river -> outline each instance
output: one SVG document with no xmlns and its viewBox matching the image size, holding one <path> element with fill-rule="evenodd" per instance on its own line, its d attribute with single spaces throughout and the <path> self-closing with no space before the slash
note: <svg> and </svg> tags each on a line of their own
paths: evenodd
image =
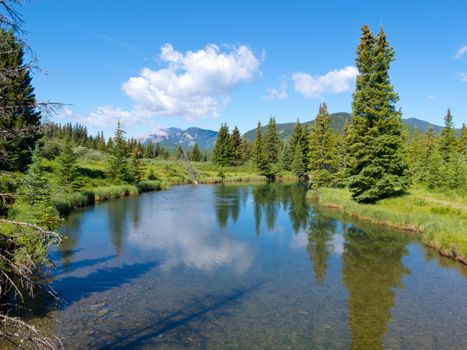
<svg viewBox="0 0 467 350">
<path fill-rule="evenodd" d="M 317 208 L 305 200 L 305 189 L 297 185 L 263 184 L 259 185 L 220 185 L 176 186 L 166 191 L 146 193 L 139 196 L 106 202 L 74 212 L 65 220 L 62 230 L 68 237 L 51 256 L 57 267 L 52 272 L 53 286 L 66 302 L 58 306 L 44 300 L 36 305 L 34 324 L 61 337 L 66 349 L 311 349 L 467 349 L 467 267 L 443 257 L 420 243 L 418 239 L 398 232 L 350 221 L 337 213 Z"/>
</svg>

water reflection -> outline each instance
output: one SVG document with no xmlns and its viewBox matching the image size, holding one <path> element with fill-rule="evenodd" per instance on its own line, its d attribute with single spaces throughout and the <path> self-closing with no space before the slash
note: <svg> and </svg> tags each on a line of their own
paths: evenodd
<svg viewBox="0 0 467 350">
<path fill-rule="evenodd" d="M 174 208 L 174 197 L 167 201 L 163 198 L 156 203 L 148 203 L 144 200 L 140 203 L 139 216 L 134 216 L 128 227 L 128 241 L 131 245 L 143 250 L 155 250 L 161 254 L 160 261 L 162 270 L 168 271 L 180 266 L 184 266 L 208 272 L 225 267 L 230 267 L 237 273 L 243 273 L 251 264 L 253 257 L 247 244 L 229 236 L 219 236 L 217 226 L 213 220 L 217 219 L 217 224 L 221 227 L 225 227 L 230 216 L 234 221 L 238 217 L 241 195 L 241 191 L 221 187 L 216 189 L 219 200 L 216 204 L 215 217 L 212 216 L 212 204 L 205 198 L 200 198 L 185 196 L 182 201 L 176 201 L 177 209 Z M 109 211 L 111 221 L 115 215 L 122 217 L 123 213 Z M 178 196 L 178 192 L 164 193 L 168 196 Z"/>
<path fill-rule="evenodd" d="M 462 338 L 448 337 L 453 331 L 460 335 L 465 328 L 465 278 L 455 270 L 467 275 L 465 267 L 437 255 L 397 233 L 350 221 L 334 212 L 316 208 L 305 199 L 306 188 L 294 185 L 268 184 L 264 185 L 181 186 L 157 193 L 149 193 L 101 204 L 70 216 L 63 229 L 70 237 L 57 251 L 55 260 L 63 259 L 63 265 L 56 268 L 54 285 L 70 304 L 53 315 L 59 320 L 69 348 L 253 348 L 260 344 L 265 348 L 344 348 L 362 349 L 399 348 L 436 348 L 438 339 L 462 349 L 466 342 Z M 438 305 L 448 294 L 452 302 L 444 301 L 440 310 L 426 310 L 426 305 Z M 449 294 L 441 288 L 432 288 L 436 285 L 449 285 Z M 420 328 L 421 321 L 426 330 L 421 343 Z M 428 321 L 435 311 L 440 322 Z M 429 285 L 429 292 L 420 293 L 420 289 Z"/>
<path fill-rule="evenodd" d="M 311 213 L 308 225 L 308 240 L 307 251 L 310 257 L 315 275 L 316 278 L 319 284 L 323 283 L 325 276 L 329 258 L 334 250 L 333 236 L 336 232 L 336 221 L 332 219 L 319 214 L 315 209 Z"/>
<path fill-rule="evenodd" d="M 387 234 L 384 230 L 365 233 L 353 225 L 345 229 L 345 243 L 343 255 L 343 280 L 349 293 L 348 302 L 349 324 L 352 335 L 352 349 L 382 349 L 382 337 L 387 333 L 388 323 L 391 318 L 391 310 L 395 303 L 394 288 L 402 288 L 402 276 L 409 273 L 408 269 L 402 264 L 402 258 L 406 253 L 405 247 L 407 240 L 402 236 L 391 234 Z"/>
</svg>

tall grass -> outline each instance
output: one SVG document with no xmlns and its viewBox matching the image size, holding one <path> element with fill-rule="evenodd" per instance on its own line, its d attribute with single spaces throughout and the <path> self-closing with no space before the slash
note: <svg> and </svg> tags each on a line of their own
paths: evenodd
<svg viewBox="0 0 467 350">
<path fill-rule="evenodd" d="M 351 200 L 349 191 L 341 189 L 320 189 L 315 191 L 308 191 L 307 198 L 316 200 L 320 206 L 339 209 L 347 215 L 373 223 L 380 224 L 406 231 L 417 233 L 425 244 L 435 248 L 442 254 L 459 260 L 467 264 L 467 211 L 462 209 L 450 206 L 446 203 L 437 203 L 424 198 L 418 193 L 382 200 L 375 204 L 359 204 Z"/>
<path fill-rule="evenodd" d="M 119 198 L 131 195 L 138 195 L 139 191 L 137 186 L 128 184 L 123 184 L 121 185 L 111 185 L 103 187 L 98 187 L 92 190 L 93 195 L 96 202 L 103 201 L 111 199 Z"/>
</svg>

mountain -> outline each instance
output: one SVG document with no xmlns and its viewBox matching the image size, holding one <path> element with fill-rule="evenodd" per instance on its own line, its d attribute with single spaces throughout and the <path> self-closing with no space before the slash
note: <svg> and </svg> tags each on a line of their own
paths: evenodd
<svg viewBox="0 0 467 350">
<path fill-rule="evenodd" d="M 434 125 L 426 121 L 415 118 L 408 118 L 402 120 L 406 125 L 410 131 L 418 130 L 424 133 L 431 125 L 433 128 L 435 133 L 439 134 L 443 128 L 442 126 Z M 343 128 L 346 119 L 350 121 L 351 114 L 344 112 L 330 114 L 331 122 L 331 126 L 334 131 L 341 131 Z M 295 123 L 280 123 L 276 125 L 282 140 L 288 139 L 291 136 Z M 256 132 L 256 128 L 246 132 L 244 135 L 249 141 L 254 141 Z M 315 122 L 313 121 L 309 121 L 302 124 L 310 126 Z M 263 125 L 262 129 L 263 133 L 267 127 Z M 460 129 L 456 129 L 457 132 L 460 132 Z"/>
<path fill-rule="evenodd" d="M 143 135 L 139 139 L 143 144 L 152 143 L 159 143 L 164 146 L 170 148 L 174 148 L 179 144 L 185 147 L 192 147 L 196 142 L 201 149 L 208 150 L 213 149 L 217 136 L 217 131 L 209 130 L 193 127 L 184 130 L 174 127 L 165 129 L 156 129 Z M 444 127 L 433 125 L 426 121 L 414 118 L 403 119 L 403 121 L 408 127 L 409 131 L 418 130 L 422 132 L 426 131 L 431 125 L 438 135 Z M 351 114 L 344 112 L 330 114 L 332 128 L 336 131 L 342 131 L 346 119 L 350 119 Z M 284 140 L 288 139 L 292 134 L 295 122 L 288 123 L 278 123 L 277 126 L 281 139 Z M 253 129 L 246 132 L 244 135 L 249 141 L 254 141 L 255 137 L 256 129 Z M 315 121 L 309 121 L 304 123 L 311 126 Z M 261 131 L 265 132 L 266 126 L 263 126 Z"/>
<path fill-rule="evenodd" d="M 331 119 L 331 127 L 335 130 L 342 130 L 346 119 L 350 119 L 350 114 L 345 112 L 340 112 L 338 113 L 333 113 L 330 115 Z M 288 139 L 292 134 L 294 127 L 296 123 L 292 122 L 290 123 L 280 123 L 276 124 L 280 137 L 283 140 Z M 244 135 L 249 141 L 254 141 L 256 134 L 256 128 L 246 132 Z M 309 121 L 303 123 L 310 127 L 315 121 Z M 266 124 L 261 128 L 263 133 L 266 129 Z"/>
<path fill-rule="evenodd" d="M 193 147 L 196 142 L 201 149 L 213 149 L 217 135 L 217 131 L 208 130 L 195 127 L 192 127 L 185 130 L 178 128 L 170 127 L 172 128 L 163 129 L 157 128 L 139 137 L 138 140 L 144 144 L 153 143 L 160 143 L 160 145 L 170 148 L 174 148 L 179 144 L 186 147 Z"/>
</svg>

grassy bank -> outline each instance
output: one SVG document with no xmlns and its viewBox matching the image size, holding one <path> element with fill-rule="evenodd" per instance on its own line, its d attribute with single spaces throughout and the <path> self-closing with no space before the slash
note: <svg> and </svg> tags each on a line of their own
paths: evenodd
<svg viewBox="0 0 467 350">
<path fill-rule="evenodd" d="M 359 204 L 351 200 L 350 193 L 343 189 L 320 189 L 307 192 L 307 198 L 315 201 L 321 206 L 340 210 L 345 214 L 371 223 L 383 225 L 419 235 L 425 244 L 438 250 L 441 254 L 458 260 L 467 265 L 467 210 L 462 201 L 448 201 L 445 195 L 429 193 L 419 190 L 415 190 L 411 193 L 403 196 L 383 200 L 375 204 Z"/>
<path fill-rule="evenodd" d="M 54 206 L 61 215 L 69 213 L 72 209 L 89 205 L 99 202 L 128 196 L 137 195 L 142 192 L 163 190 L 168 187 L 167 183 L 160 181 L 153 181 L 148 180 L 140 182 L 138 185 L 132 185 L 128 184 L 103 186 L 92 189 L 85 190 L 81 192 L 63 193 L 56 193 L 52 195 L 52 202 Z"/>
</svg>

